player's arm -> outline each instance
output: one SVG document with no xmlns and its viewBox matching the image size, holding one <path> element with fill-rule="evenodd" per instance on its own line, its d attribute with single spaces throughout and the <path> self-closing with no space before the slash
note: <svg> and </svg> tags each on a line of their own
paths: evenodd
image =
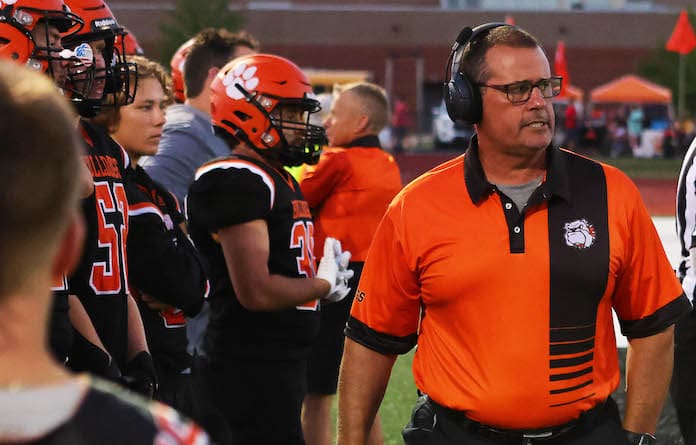
<svg viewBox="0 0 696 445">
<path fill-rule="evenodd" d="M 107 355 L 109 355 L 98 335 L 90 318 L 81 302 L 77 296 L 71 294 L 68 296 L 69 306 L 68 316 L 73 328 L 89 342 L 103 351 Z"/>
<path fill-rule="evenodd" d="M 149 353 L 143 323 L 137 304 L 130 294 L 127 297 L 127 311 L 128 316 L 127 321 L 128 325 L 127 329 L 128 333 L 128 340 L 127 359 L 131 360 L 140 353 L 144 351 Z"/>
<path fill-rule="evenodd" d="M 674 345 L 674 325 L 665 330 L 649 337 L 629 339 L 626 362 L 626 408 L 623 424 L 624 430 L 640 433 L 647 433 L 654 434 L 656 429 L 658 420 L 664 403 L 672 374 Z"/>
<path fill-rule="evenodd" d="M 371 427 L 385 393 L 393 365 L 396 359 L 396 355 L 386 355 L 368 348 L 346 337 L 339 380 L 338 395 L 338 445 L 351 445 L 366 444 Z"/>
<path fill-rule="evenodd" d="M 319 163 L 315 166 L 308 166 L 303 173 L 301 180 L 299 182 L 304 198 L 312 209 L 320 208 L 324 202 L 332 193 L 334 189 L 341 179 L 344 172 L 345 165 L 342 165 L 340 157 L 334 153 L 326 152 L 322 154 Z"/>
<path fill-rule="evenodd" d="M 270 244 L 267 225 L 264 220 L 257 219 L 252 221 L 221 228 L 216 234 L 223 251 L 229 275 L 239 302 L 248 310 L 259 311 L 269 311 L 290 308 L 315 299 L 323 298 L 329 293 L 330 285 L 326 280 L 315 278 L 294 278 L 270 273 L 268 266 L 270 251 Z"/>
</svg>

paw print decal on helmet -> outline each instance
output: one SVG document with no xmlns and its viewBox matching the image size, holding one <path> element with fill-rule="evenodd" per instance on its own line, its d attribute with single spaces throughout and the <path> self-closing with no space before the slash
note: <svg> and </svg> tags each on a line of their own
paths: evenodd
<svg viewBox="0 0 696 445">
<path fill-rule="evenodd" d="M 235 100 L 239 100 L 244 98 L 244 94 L 235 85 L 239 85 L 247 91 L 250 92 L 254 90 L 259 84 L 259 79 L 255 76 L 257 69 L 254 65 L 247 68 L 247 64 L 240 64 L 228 73 L 223 80 L 223 83 L 226 87 L 226 94 L 231 98 Z"/>
</svg>

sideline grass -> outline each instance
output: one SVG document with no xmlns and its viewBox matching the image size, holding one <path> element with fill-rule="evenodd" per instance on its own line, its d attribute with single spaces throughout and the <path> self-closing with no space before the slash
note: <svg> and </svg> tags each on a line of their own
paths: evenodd
<svg viewBox="0 0 696 445">
<path fill-rule="evenodd" d="M 604 163 L 615 166 L 632 178 L 670 179 L 677 180 L 682 160 L 677 158 L 671 159 L 662 159 L 658 158 L 654 159 L 636 158 L 608 158 L 589 155 L 591 158 Z"/>
</svg>

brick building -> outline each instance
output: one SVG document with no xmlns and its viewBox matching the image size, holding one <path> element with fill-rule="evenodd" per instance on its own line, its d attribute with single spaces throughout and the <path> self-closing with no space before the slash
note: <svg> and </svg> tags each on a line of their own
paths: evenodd
<svg viewBox="0 0 696 445">
<path fill-rule="evenodd" d="M 503 21 L 506 15 L 512 16 L 515 22 L 540 38 L 552 62 L 557 40 L 564 39 L 572 83 L 586 91 L 621 75 L 636 72 L 639 61 L 654 48 L 667 40 L 684 2 L 675 0 L 334 0 L 232 0 L 229 5 L 243 16 L 246 28 L 261 41 L 263 50 L 288 57 L 304 68 L 327 70 L 360 70 L 371 80 L 384 86 L 389 92 L 402 94 L 417 112 L 422 128 L 427 127 L 431 108 L 439 103 L 445 62 L 452 42 L 463 26 L 493 21 Z M 157 24 L 167 18 L 167 11 L 174 9 L 174 1 L 156 0 L 115 0 L 108 1 L 120 22 L 132 30 L 148 54 L 156 55 L 159 32 Z"/>
</svg>

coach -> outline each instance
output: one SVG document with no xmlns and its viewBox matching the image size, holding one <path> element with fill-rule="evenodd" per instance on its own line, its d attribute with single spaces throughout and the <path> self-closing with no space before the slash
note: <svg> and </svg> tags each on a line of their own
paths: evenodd
<svg viewBox="0 0 696 445">
<path fill-rule="evenodd" d="M 373 240 L 351 312 L 339 386 L 339 445 L 362 444 L 383 396 L 396 355 L 418 346 L 412 367 L 416 384 L 422 395 L 404 432 L 405 444 L 534 444 L 611 445 L 652 443 L 672 370 L 673 324 L 690 309 L 635 185 L 620 171 L 551 145 L 555 116 L 550 99 L 560 92 L 562 79 L 551 75 L 548 61 L 537 39 L 519 28 L 503 24 L 488 24 L 461 32 L 450 56 L 446 100 L 451 117 L 476 124 L 476 133 L 465 154 L 430 171 L 406 187 L 391 204 Z M 627 404 L 623 422 L 610 395 L 619 383 L 618 359 L 611 311 L 614 307 L 629 342 L 627 365 Z"/>
</svg>

